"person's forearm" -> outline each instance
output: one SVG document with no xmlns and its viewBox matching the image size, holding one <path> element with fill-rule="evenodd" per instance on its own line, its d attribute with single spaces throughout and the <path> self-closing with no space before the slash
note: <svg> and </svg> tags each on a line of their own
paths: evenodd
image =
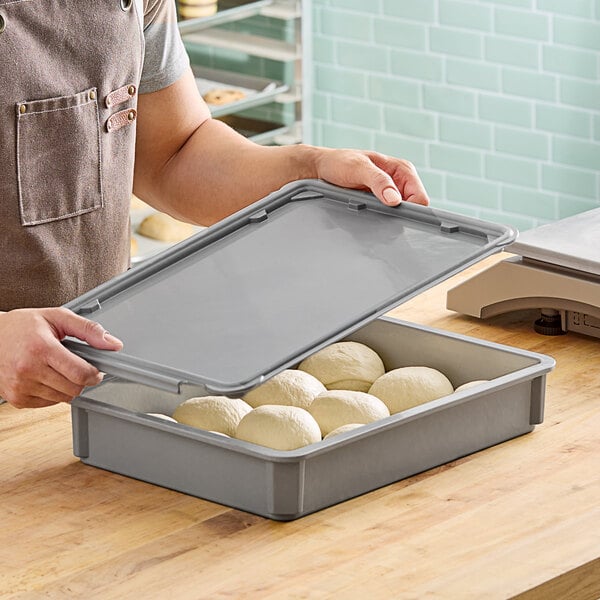
<svg viewBox="0 0 600 600">
<path fill-rule="evenodd" d="M 164 167 L 160 177 L 157 195 L 168 199 L 168 211 L 175 217 L 206 225 L 211 224 L 254 202 L 292 180 L 317 177 L 316 164 L 320 150 L 307 145 L 298 145 L 278 147 L 264 147 L 251 142 L 223 123 L 214 119 L 208 119 L 193 133 L 185 144 Z"/>
<path fill-rule="evenodd" d="M 403 200 L 428 204 L 427 194 L 411 162 L 370 151 L 344 150 L 300 145 L 265 147 L 251 142 L 222 122 L 211 118 L 208 108 L 200 96 L 192 73 L 189 71 L 172 85 L 156 92 L 140 95 L 138 105 L 136 155 L 133 192 L 154 207 L 182 220 L 208 225 L 214 223 L 276 190 L 285 184 L 298 179 L 319 178 L 343 187 L 371 190 L 383 203 L 394 206 Z"/>
</svg>

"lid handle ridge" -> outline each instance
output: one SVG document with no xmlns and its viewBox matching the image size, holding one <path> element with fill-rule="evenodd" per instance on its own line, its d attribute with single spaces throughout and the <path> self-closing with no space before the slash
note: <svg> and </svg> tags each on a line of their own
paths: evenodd
<svg viewBox="0 0 600 600">
<path fill-rule="evenodd" d="M 101 309 L 101 305 L 100 301 L 96 298 L 94 300 L 83 305 L 76 310 L 77 313 L 81 315 L 87 315 L 97 311 Z"/>
<path fill-rule="evenodd" d="M 314 191 L 304 191 L 291 196 L 290 200 L 294 201 L 298 200 L 317 199 L 323 198 L 324 194 L 320 192 Z"/>
<path fill-rule="evenodd" d="M 250 215 L 248 219 L 250 223 L 258 223 L 263 222 L 268 219 L 268 214 L 266 210 L 262 209 L 251 215 Z"/>
<path fill-rule="evenodd" d="M 102 372 L 130 381 L 147 385 L 170 392 L 179 394 L 182 381 L 165 373 L 161 373 L 152 365 L 146 365 L 141 361 L 125 356 L 118 352 L 96 349 L 84 343 L 67 338 L 62 343 L 67 349 L 88 361 Z"/>
<path fill-rule="evenodd" d="M 350 198 L 347 205 L 350 210 L 357 212 L 363 210 L 367 208 L 367 206 L 366 202 L 359 201 L 351 199 Z"/>
<path fill-rule="evenodd" d="M 456 233 L 460 231 L 460 226 L 454 223 L 442 222 L 440 225 L 440 231 L 443 233 Z"/>
</svg>

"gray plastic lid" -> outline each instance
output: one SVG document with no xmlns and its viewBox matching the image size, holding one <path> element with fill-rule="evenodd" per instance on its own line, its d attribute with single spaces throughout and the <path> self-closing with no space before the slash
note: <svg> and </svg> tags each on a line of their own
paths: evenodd
<svg viewBox="0 0 600 600">
<path fill-rule="evenodd" d="M 66 346 L 107 373 L 177 392 L 182 382 L 205 385 L 210 392 L 231 395 L 241 393 L 363 325 L 429 287 L 502 248 L 517 236 L 513 229 L 436 209 L 403 203 L 398 207 L 385 207 L 372 194 L 344 189 L 314 179 L 291 183 L 262 200 L 74 300 L 65 306 L 99 323 L 125 343 L 122 352 L 99 351 L 73 339 L 65 341 Z"/>
</svg>

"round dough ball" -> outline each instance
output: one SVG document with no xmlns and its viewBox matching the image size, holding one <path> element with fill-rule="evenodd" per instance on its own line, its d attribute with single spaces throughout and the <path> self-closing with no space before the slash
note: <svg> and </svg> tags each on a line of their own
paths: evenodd
<svg viewBox="0 0 600 600">
<path fill-rule="evenodd" d="M 167 242 L 179 242 L 189 237 L 195 233 L 194 227 L 191 224 L 179 221 L 164 213 L 153 213 L 142 220 L 137 229 L 137 233 L 156 240 Z"/>
<path fill-rule="evenodd" d="M 364 392 L 344 390 L 332 390 L 323 393 L 316 397 L 310 406 L 309 411 L 319 425 L 322 435 L 325 436 L 340 426 L 353 423 L 365 424 L 390 416 L 389 410 L 383 402 L 374 396 Z"/>
<path fill-rule="evenodd" d="M 323 439 L 327 439 L 353 430 L 364 425 L 359 423 L 348 423 L 337 428 L 329 432 Z"/>
<path fill-rule="evenodd" d="M 207 396 L 188 399 L 179 405 L 173 413 L 173 418 L 180 423 L 207 430 L 233 436 L 237 426 L 243 416 L 252 410 L 248 404 L 240 399 L 233 399 L 223 396 Z"/>
<path fill-rule="evenodd" d="M 376 352 L 364 344 L 351 341 L 333 343 L 302 361 L 298 368 L 311 374 L 321 381 L 328 390 L 346 390 L 367 392 L 375 380 L 385 373 L 385 368 L 382 360 Z"/>
<path fill-rule="evenodd" d="M 304 371 L 289 369 L 283 371 L 261 385 L 247 393 L 243 399 L 254 408 L 263 405 L 289 405 L 307 409 L 317 395 L 325 391 L 325 386 L 316 378 Z"/>
<path fill-rule="evenodd" d="M 293 450 L 317 442 L 321 440 L 321 432 L 317 423 L 307 411 L 299 407 L 279 405 L 264 405 L 256 408 L 243 417 L 237 428 L 235 438 L 278 450 Z"/>
<path fill-rule="evenodd" d="M 159 413 L 146 413 L 147 415 L 164 420 L 173 422 L 177 422 L 175 418 L 170 417 L 170 416 Z"/>
<path fill-rule="evenodd" d="M 454 389 L 451 383 L 444 374 L 433 368 L 422 366 L 396 368 L 388 372 L 375 381 L 369 393 L 381 399 L 386 405 L 392 415 L 424 403 L 453 393 Z"/>
<path fill-rule="evenodd" d="M 481 384 L 490 381 L 488 380 L 474 380 L 465 383 L 457 387 L 454 391 L 456 392 L 475 387 Z"/>
</svg>

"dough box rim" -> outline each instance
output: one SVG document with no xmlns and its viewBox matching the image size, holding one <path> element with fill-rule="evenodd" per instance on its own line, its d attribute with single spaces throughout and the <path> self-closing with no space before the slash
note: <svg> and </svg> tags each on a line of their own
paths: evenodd
<svg viewBox="0 0 600 600">
<path fill-rule="evenodd" d="M 472 400 L 489 392 L 497 392 L 548 373 L 555 367 L 555 361 L 550 356 L 441 329 L 413 323 L 392 317 L 385 316 L 374 320 L 385 322 L 460 341 L 533 360 L 535 363 L 489 381 L 474 388 L 469 388 L 417 406 L 365 425 L 358 429 L 290 451 L 276 450 L 233 438 L 227 438 L 207 431 L 182 424 L 167 421 L 97 400 L 85 397 L 85 391 L 72 402 L 73 412 L 77 409 L 90 410 L 141 425 L 158 429 L 183 437 L 271 462 L 296 462 L 300 460 L 306 460 L 335 448 L 398 426 Z M 114 381 L 139 385 L 143 384 L 115 378 L 107 380 L 106 384 Z M 100 389 L 104 382 L 92 389 Z"/>
</svg>

